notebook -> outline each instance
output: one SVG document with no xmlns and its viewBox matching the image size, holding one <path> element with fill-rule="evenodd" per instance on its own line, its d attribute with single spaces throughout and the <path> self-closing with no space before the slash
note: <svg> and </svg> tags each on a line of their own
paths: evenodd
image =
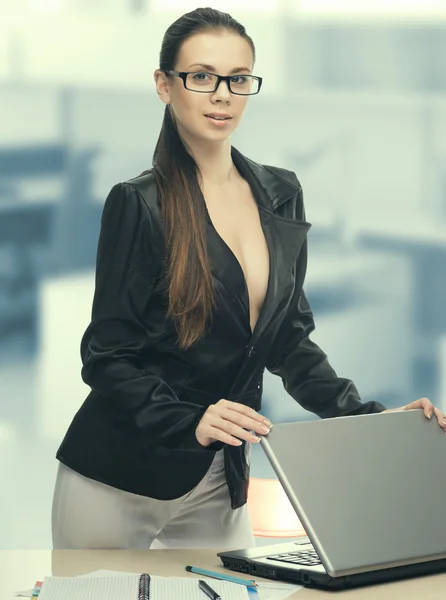
<svg viewBox="0 0 446 600">
<path fill-rule="evenodd" d="M 39 600 L 171 600 L 175 599 L 188 600 L 206 600 L 206 595 L 198 588 L 198 579 L 152 576 L 145 573 L 133 575 L 89 577 L 45 577 L 39 596 Z M 250 596 L 246 587 L 235 583 L 207 578 L 202 578 L 225 600 L 249 600 Z"/>
</svg>

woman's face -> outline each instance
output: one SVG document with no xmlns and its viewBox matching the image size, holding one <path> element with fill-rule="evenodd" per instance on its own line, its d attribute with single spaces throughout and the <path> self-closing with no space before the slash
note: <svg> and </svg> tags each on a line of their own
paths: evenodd
<svg viewBox="0 0 446 600">
<path fill-rule="evenodd" d="M 167 104 L 171 105 L 180 135 L 187 141 L 223 141 L 230 137 L 240 121 L 245 109 L 248 96 L 231 94 L 225 81 L 221 81 L 216 91 L 211 93 L 198 93 L 185 88 L 181 79 L 174 76 L 167 77 L 157 70 L 155 76 L 159 97 Z M 178 71 L 209 72 L 221 75 L 236 75 L 251 74 L 253 66 L 253 54 L 249 43 L 238 34 L 228 31 L 223 31 L 218 33 L 199 33 L 189 38 L 182 44 L 175 69 Z M 228 115 L 230 119 L 223 121 L 216 121 L 208 116 L 211 112 Z"/>
</svg>

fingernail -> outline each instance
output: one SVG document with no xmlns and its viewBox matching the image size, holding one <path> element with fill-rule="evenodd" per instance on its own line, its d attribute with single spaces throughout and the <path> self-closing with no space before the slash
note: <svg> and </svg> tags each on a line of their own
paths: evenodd
<svg viewBox="0 0 446 600">
<path fill-rule="evenodd" d="M 431 419 L 432 415 L 432 412 L 430 412 L 427 414 L 427 418 L 430 419 Z"/>
<path fill-rule="evenodd" d="M 261 438 L 255 436 L 254 435 L 252 439 L 254 443 L 256 443 L 260 442 L 260 440 Z"/>
<path fill-rule="evenodd" d="M 266 434 L 269 433 L 270 429 L 270 428 L 266 426 L 262 426 L 261 428 L 262 432 Z"/>
<path fill-rule="evenodd" d="M 272 427 L 272 423 L 268 420 L 266 418 L 263 422 L 267 427 L 271 428 Z"/>
<path fill-rule="evenodd" d="M 443 424 L 446 425 L 446 418 L 443 419 Z"/>
</svg>

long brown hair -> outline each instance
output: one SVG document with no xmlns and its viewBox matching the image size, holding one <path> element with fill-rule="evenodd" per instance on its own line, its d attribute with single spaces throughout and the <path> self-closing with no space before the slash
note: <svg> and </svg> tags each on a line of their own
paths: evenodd
<svg viewBox="0 0 446 600">
<path fill-rule="evenodd" d="M 163 122 L 153 157 L 153 169 L 161 195 L 163 224 L 166 237 L 166 279 L 169 297 L 168 312 L 175 320 L 180 348 L 187 349 L 199 340 L 204 335 L 207 322 L 211 318 L 214 301 L 214 289 L 206 246 L 206 210 L 201 197 L 201 191 L 198 180 L 198 166 L 179 135 L 170 107 L 166 105 Z M 196 33 L 226 30 L 234 31 L 250 43 L 255 60 L 255 46 L 242 25 L 228 14 L 211 8 L 199 8 L 182 16 L 167 29 L 162 42 L 159 69 L 164 72 L 175 68 L 178 55 L 183 42 Z"/>
</svg>

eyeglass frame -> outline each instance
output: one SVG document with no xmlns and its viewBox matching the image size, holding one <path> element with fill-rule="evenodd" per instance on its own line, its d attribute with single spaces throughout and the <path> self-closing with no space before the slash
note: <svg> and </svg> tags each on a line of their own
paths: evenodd
<svg viewBox="0 0 446 600">
<path fill-rule="evenodd" d="M 232 91 L 230 83 L 230 79 L 237 76 L 237 74 L 225 76 L 220 75 L 206 71 L 202 70 L 203 71 L 180 72 L 175 70 L 166 70 L 165 73 L 178 77 L 183 81 L 184 88 L 189 91 L 200 93 L 214 93 L 219 87 L 221 81 L 225 81 L 227 85 L 229 92 L 236 95 L 247 96 L 253 95 L 257 95 L 260 91 L 262 84 L 263 79 L 262 77 L 249 74 L 240 74 L 240 76 L 247 76 L 252 77 L 258 80 L 258 84 L 259 86 L 257 91 L 253 93 L 249 94 L 244 94 Z M 217 83 L 215 89 L 210 91 L 200 90 L 195 90 L 191 89 L 186 86 L 186 79 L 189 74 L 198 74 L 200 73 L 206 73 L 213 76 L 217 77 Z"/>
</svg>

